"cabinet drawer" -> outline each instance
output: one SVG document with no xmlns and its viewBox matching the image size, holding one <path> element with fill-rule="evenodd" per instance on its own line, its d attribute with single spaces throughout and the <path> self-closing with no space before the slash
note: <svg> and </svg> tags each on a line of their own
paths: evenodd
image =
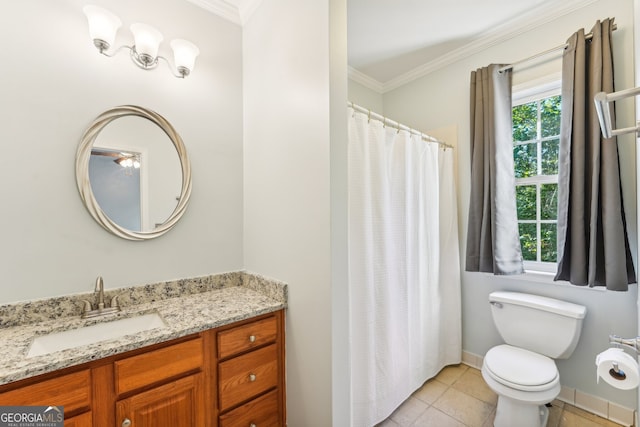
<svg viewBox="0 0 640 427">
<path fill-rule="evenodd" d="M 118 395 L 143 387 L 161 382 L 192 371 L 200 370 L 204 363 L 202 338 L 199 337 L 195 339 L 124 359 L 114 362 L 115 390 Z"/>
<path fill-rule="evenodd" d="M 91 403 L 91 377 L 89 369 L 69 374 L 43 381 L 0 394 L 0 405 L 5 406 L 64 406 L 65 413 L 69 413 L 84 408 L 89 408 Z"/>
<path fill-rule="evenodd" d="M 219 364 L 219 392 L 220 410 L 223 411 L 235 405 L 243 402 L 277 385 L 278 379 L 277 345 L 273 344 Z"/>
<path fill-rule="evenodd" d="M 277 337 L 277 321 L 275 315 L 267 318 L 220 332 L 218 334 L 218 356 L 220 360 L 258 346 L 274 342 Z"/>
<path fill-rule="evenodd" d="M 257 427 L 280 427 L 279 413 L 278 408 L 278 395 L 276 389 L 265 395 L 255 399 L 246 404 L 235 409 L 220 417 L 219 427 L 245 427 L 253 425 Z"/>
</svg>

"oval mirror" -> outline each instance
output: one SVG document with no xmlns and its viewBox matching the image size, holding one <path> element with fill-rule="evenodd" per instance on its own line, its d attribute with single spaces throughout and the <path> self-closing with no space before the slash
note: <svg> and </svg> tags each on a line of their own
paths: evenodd
<svg viewBox="0 0 640 427">
<path fill-rule="evenodd" d="M 191 192 L 191 179 L 190 166 L 185 147 L 179 135 L 167 120 L 156 112 L 138 106 L 126 105 L 108 110 L 98 116 L 85 132 L 78 148 L 76 158 L 76 179 L 81 198 L 89 212 L 100 225 L 117 236 L 131 240 L 145 240 L 158 237 L 170 230 L 184 214 Z"/>
</svg>

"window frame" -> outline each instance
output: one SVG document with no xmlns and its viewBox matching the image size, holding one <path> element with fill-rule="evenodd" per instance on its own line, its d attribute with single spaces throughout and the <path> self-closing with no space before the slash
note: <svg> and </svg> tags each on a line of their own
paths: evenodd
<svg viewBox="0 0 640 427">
<path fill-rule="evenodd" d="M 512 109 L 517 106 L 555 96 L 561 95 L 561 76 L 554 76 L 542 82 L 529 82 L 512 88 Z M 558 184 L 558 175 L 538 175 L 534 177 L 516 178 L 516 186 L 523 185 L 535 185 L 538 187 L 536 193 L 536 220 L 527 220 L 534 224 L 555 223 L 557 224 L 557 220 L 542 220 L 541 217 L 540 185 L 551 183 Z M 557 262 L 529 261 L 523 261 L 525 271 L 535 273 L 555 273 L 557 270 Z M 540 234 L 541 227 L 536 227 L 536 239 L 538 247 L 538 254 L 540 247 Z M 540 167 L 540 150 L 537 150 L 538 154 L 538 167 Z M 556 139 L 551 137 L 545 137 L 538 140 L 541 142 L 546 139 Z M 518 223 L 527 222 L 523 221 L 518 220 Z"/>
</svg>

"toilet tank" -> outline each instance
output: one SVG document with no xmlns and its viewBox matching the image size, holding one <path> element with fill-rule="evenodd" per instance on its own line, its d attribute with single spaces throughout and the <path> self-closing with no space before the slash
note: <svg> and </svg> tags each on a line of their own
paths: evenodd
<svg viewBox="0 0 640 427">
<path fill-rule="evenodd" d="M 572 354 L 578 342 L 582 327 L 582 323 L 586 313 L 586 307 L 576 304 L 541 296 L 523 293 L 499 291 L 491 293 L 489 297 L 493 319 L 498 330 L 505 343 L 532 351 L 556 359 L 566 359 Z"/>
</svg>

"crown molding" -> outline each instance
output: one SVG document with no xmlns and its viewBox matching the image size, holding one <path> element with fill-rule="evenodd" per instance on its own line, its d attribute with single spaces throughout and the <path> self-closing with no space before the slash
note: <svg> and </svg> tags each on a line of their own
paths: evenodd
<svg viewBox="0 0 640 427">
<path fill-rule="evenodd" d="M 242 25 L 245 25 L 262 2 L 262 0 L 244 0 L 240 8 L 240 16 Z"/>
<path fill-rule="evenodd" d="M 241 26 L 245 25 L 249 20 L 252 15 L 262 2 L 262 0 L 236 0 L 232 1 L 220 0 L 186 0 L 204 9 L 232 22 Z"/>
<path fill-rule="evenodd" d="M 587 6 L 599 0 L 566 0 L 561 4 L 557 4 L 538 9 L 533 9 L 522 15 L 516 20 L 511 21 L 484 33 L 472 42 L 460 48 L 453 50 L 392 79 L 382 83 L 356 70 L 360 75 L 354 79 L 350 70 L 349 77 L 355 81 L 381 94 L 388 92 L 465 58 L 541 26 L 569 13 Z"/>
<path fill-rule="evenodd" d="M 362 85 L 378 93 L 382 94 L 384 89 L 383 83 L 356 69 L 350 66 L 348 68 L 348 78 L 353 81 Z"/>
</svg>

